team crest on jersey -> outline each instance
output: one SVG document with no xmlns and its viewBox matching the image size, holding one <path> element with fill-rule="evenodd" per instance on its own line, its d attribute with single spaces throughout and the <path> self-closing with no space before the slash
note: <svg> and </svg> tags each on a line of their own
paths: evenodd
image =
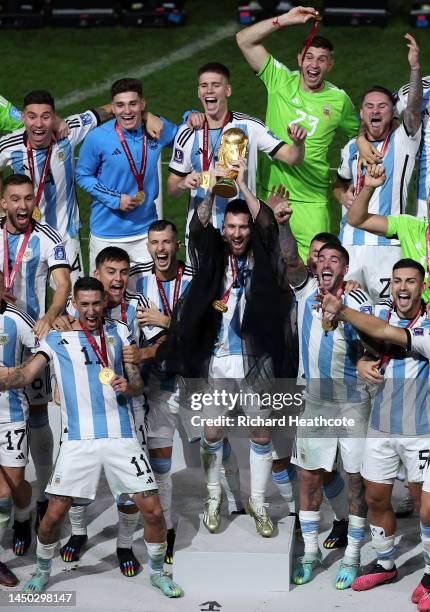
<svg viewBox="0 0 430 612">
<path fill-rule="evenodd" d="M 92 124 L 92 117 L 90 113 L 88 112 L 80 114 L 80 118 L 83 126 Z"/>
<path fill-rule="evenodd" d="M 4 345 L 7 344 L 8 340 L 8 334 L 0 334 L 0 345 Z"/>
<path fill-rule="evenodd" d="M 178 163 L 182 164 L 184 160 L 184 156 L 183 151 L 177 148 L 175 148 L 174 155 L 174 161 Z"/>
<path fill-rule="evenodd" d="M 360 307 L 360 312 L 366 313 L 368 314 L 372 314 L 372 310 L 371 306 L 364 306 Z"/>
<path fill-rule="evenodd" d="M 62 245 L 58 245 L 54 247 L 54 258 L 57 260 L 62 260 L 66 259 L 65 250 L 63 246 Z"/>
<path fill-rule="evenodd" d="M 327 105 L 325 105 L 322 110 L 324 115 L 328 117 L 330 117 L 332 112 L 332 110 L 331 106 Z"/>
<path fill-rule="evenodd" d="M 66 158 L 66 154 L 64 150 L 62 149 L 61 148 L 58 152 L 58 158 L 60 162 L 64 162 Z"/>
<path fill-rule="evenodd" d="M 53 475 L 52 484 L 56 485 L 60 485 L 61 483 L 61 473 L 56 473 Z"/>
<path fill-rule="evenodd" d="M 22 259 L 23 262 L 27 262 L 31 260 L 33 256 L 33 252 L 32 249 L 27 249 L 24 253 Z"/>
<path fill-rule="evenodd" d="M 148 145 L 151 150 L 156 150 L 158 147 L 158 141 L 152 138 L 148 138 Z"/>
<path fill-rule="evenodd" d="M 412 331 L 414 336 L 423 336 L 424 334 L 424 328 L 420 327 L 416 327 L 418 328 L 413 328 Z"/>
<path fill-rule="evenodd" d="M 107 343 L 113 346 L 116 344 L 116 338 L 113 336 L 106 336 L 106 339 Z"/>
</svg>

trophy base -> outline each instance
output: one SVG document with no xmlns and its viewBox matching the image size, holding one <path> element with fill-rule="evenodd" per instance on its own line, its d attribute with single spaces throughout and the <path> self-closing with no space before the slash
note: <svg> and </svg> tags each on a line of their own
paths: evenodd
<svg viewBox="0 0 430 612">
<path fill-rule="evenodd" d="M 238 193 L 237 187 L 235 182 L 233 179 L 226 177 L 220 177 L 217 181 L 214 187 L 213 186 L 213 191 L 217 196 L 230 199 L 236 197 Z"/>
</svg>

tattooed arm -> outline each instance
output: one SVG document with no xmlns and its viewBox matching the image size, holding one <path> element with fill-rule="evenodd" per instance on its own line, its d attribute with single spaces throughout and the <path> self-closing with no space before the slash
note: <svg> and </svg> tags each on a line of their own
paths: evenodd
<svg viewBox="0 0 430 612">
<path fill-rule="evenodd" d="M 139 370 L 137 366 L 133 364 L 127 363 L 124 366 L 125 372 L 128 382 L 128 387 L 127 394 L 132 396 L 141 394 L 143 391 L 144 384 Z"/>
<path fill-rule="evenodd" d="M 31 383 L 46 365 L 47 361 L 46 356 L 40 353 L 39 353 L 28 361 L 15 367 L 11 368 L 4 367 L 0 368 L 0 391 L 4 391 L 10 389 L 17 389 L 22 388 Z"/>
<path fill-rule="evenodd" d="M 206 191 L 205 197 L 200 203 L 197 208 L 197 214 L 201 224 L 205 227 L 209 224 L 212 216 L 212 211 L 215 194 L 213 192 L 211 188 Z"/>
<path fill-rule="evenodd" d="M 403 119 L 406 128 L 409 134 L 414 136 L 420 127 L 421 121 L 421 113 L 420 113 L 423 91 L 421 75 L 419 52 L 419 48 L 415 40 L 409 33 L 404 36 L 408 42 L 408 59 L 411 71 L 410 75 L 408 99 L 407 106 L 404 112 Z"/>
</svg>

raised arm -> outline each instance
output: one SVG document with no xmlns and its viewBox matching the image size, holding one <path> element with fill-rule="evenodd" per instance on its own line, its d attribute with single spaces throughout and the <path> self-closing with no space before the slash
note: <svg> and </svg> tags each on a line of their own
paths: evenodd
<svg viewBox="0 0 430 612">
<path fill-rule="evenodd" d="M 268 52 L 262 44 L 262 40 L 274 32 L 291 25 L 303 24 L 319 14 L 313 7 L 303 7 L 299 6 L 294 8 L 288 12 L 274 19 L 269 18 L 245 28 L 237 33 L 236 37 L 238 45 L 248 63 L 254 71 L 258 72 L 265 64 L 269 56 Z"/>
<path fill-rule="evenodd" d="M 385 170 L 382 165 L 373 165 L 368 167 L 365 176 L 364 187 L 354 201 L 347 213 L 347 221 L 352 226 L 378 235 L 385 236 L 388 229 L 388 221 L 386 216 L 375 214 L 370 214 L 368 211 L 369 202 L 375 190 L 383 185 L 386 179 Z"/>
<path fill-rule="evenodd" d="M 238 170 L 238 175 L 236 181 L 239 188 L 243 195 L 248 206 L 250 212 L 252 216 L 253 220 L 255 220 L 260 210 L 260 202 L 256 197 L 249 189 L 245 179 L 246 168 L 247 166 L 245 158 L 241 158 L 237 161 L 232 163 L 233 167 Z"/>
<path fill-rule="evenodd" d="M 408 99 L 407 105 L 403 116 L 403 120 L 407 130 L 410 135 L 415 135 L 419 128 L 421 123 L 421 107 L 423 91 L 421 76 L 419 48 L 415 40 L 409 33 L 404 36 L 408 42 L 408 60 L 410 67 L 410 75 Z"/>
<path fill-rule="evenodd" d="M 64 311 L 71 288 L 70 271 L 66 268 L 57 268 L 52 271 L 52 277 L 56 287 L 53 296 L 51 304 L 45 315 L 35 323 L 34 332 L 39 339 L 43 339 L 51 329 L 56 318 Z"/>
<path fill-rule="evenodd" d="M 288 128 L 288 132 L 289 136 L 293 142 L 293 145 L 285 144 L 278 150 L 274 156 L 274 159 L 278 160 L 290 165 L 297 165 L 303 162 L 305 153 L 305 141 L 307 134 L 305 129 L 297 124 L 291 124 Z"/>
<path fill-rule="evenodd" d="M 1 367 L 0 370 L 0 391 L 4 391 L 10 389 L 18 389 L 23 388 L 32 382 L 45 367 L 47 362 L 46 357 L 40 353 L 39 353 L 28 361 L 13 368 Z"/>
</svg>

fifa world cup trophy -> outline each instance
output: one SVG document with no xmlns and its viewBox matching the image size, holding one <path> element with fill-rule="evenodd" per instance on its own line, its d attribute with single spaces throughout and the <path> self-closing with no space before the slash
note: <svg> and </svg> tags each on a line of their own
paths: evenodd
<svg viewBox="0 0 430 612">
<path fill-rule="evenodd" d="M 220 197 L 229 198 L 234 198 L 237 194 L 237 187 L 235 181 L 238 174 L 236 170 L 229 168 L 232 161 L 236 161 L 241 158 L 246 158 L 248 139 L 244 131 L 238 128 L 230 128 L 223 133 L 221 142 L 218 153 L 218 165 L 223 167 L 228 171 L 228 175 L 224 177 L 219 177 L 213 189 L 214 193 Z"/>
</svg>

